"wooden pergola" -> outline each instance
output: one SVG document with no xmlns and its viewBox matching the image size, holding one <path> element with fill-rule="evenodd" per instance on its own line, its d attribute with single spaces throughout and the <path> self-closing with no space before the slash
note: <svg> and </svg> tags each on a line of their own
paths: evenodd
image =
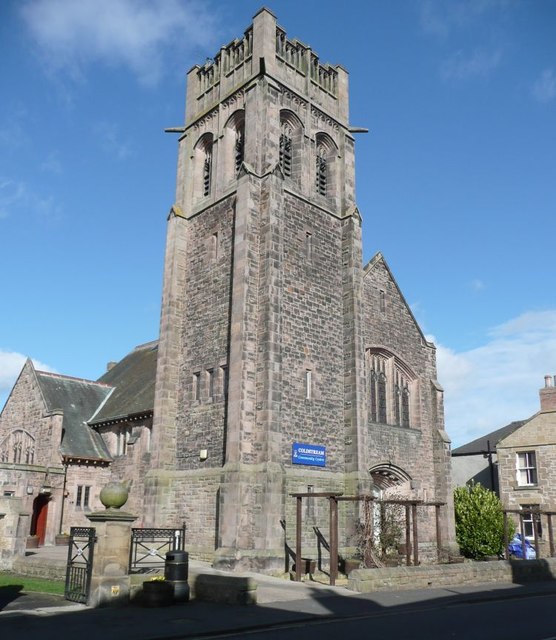
<svg viewBox="0 0 556 640">
<path fill-rule="evenodd" d="M 508 514 L 515 514 L 519 517 L 520 525 L 520 532 L 523 540 L 525 540 L 525 533 L 524 516 L 528 515 L 532 515 L 534 545 L 537 559 L 540 559 L 540 551 L 538 526 L 541 522 L 541 516 L 546 515 L 547 519 L 549 543 L 549 553 L 552 558 L 555 554 L 555 548 L 553 530 L 552 516 L 556 515 L 555 511 L 545 511 L 535 508 L 513 510 L 504 510 L 504 551 L 506 560 L 510 559 L 508 547 L 509 543 L 509 537 Z"/>
<path fill-rule="evenodd" d="M 330 585 L 334 586 L 338 575 L 338 502 L 343 501 L 358 501 L 375 502 L 381 505 L 393 504 L 403 506 L 405 511 L 406 566 L 419 565 L 418 543 L 419 542 L 417 512 L 418 507 L 435 507 L 437 553 L 440 554 L 441 544 L 440 509 L 447 504 L 443 502 L 431 501 L 394 499 L 388 500 L 380 500 L 370 495 L 345 496 L 341 493 L 325 492 L 309 492 L 307 493 L 293 493 L 289 495 L 296 499 L 295 581 L 301 581 L 302 568 L 302 504 L 303 498 L 326 498 L 329 502 L 329 538 L 330 560 Z M 410 556 L 413 548 L 413 560 Z"/>
</svg>

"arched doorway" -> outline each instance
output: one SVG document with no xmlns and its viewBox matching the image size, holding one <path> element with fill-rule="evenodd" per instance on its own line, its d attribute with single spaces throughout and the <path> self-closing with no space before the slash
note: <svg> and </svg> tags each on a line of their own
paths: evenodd
<svg viewBox="0 0 556 640">
<path fill-rule="evenodd" d="M 398 493 L 404 493 L 408 494 L 411 490 L 411 476 L 401 468 L 390 463 L 381 463 L 370 468 L 369 472 L 372 478 L 374 486 L 379 493 L 388 492 L 394 490 Z"/>
<path fill-rule="evenodd" d="M 38 536 L 38 541 L 39 545 L 44 545 L 46 533 L 48 510 L 48 505 L 50 500 L 50 496 L 40 495 L 33 501 L 33 513 L 31 523 L 30 535 L 34 535 Z"/>
</svg>

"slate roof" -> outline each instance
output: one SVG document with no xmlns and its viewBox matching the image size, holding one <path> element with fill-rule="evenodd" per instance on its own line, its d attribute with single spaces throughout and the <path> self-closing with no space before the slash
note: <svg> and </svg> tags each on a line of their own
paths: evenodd
<svg viewBox="0 0 556 640">
<path fill-rule="evenodd" d="M 506 437 L 525 424 L 529 420 L 523 420 L 521 421 L 515 421 L 499 429 L 478 438 L 453 450 L 451 456 L 476 455 L 487 451 L 488 441 L 490 441 L 490 450 L 495 452 L 497 443 L 502 439 Z"/>
<path fill-rule="evenodd" d="M 97 381 L 109 385 L 113 388 L 110 394 L 89 421 L 89 425 L 97 425 L 118 420 L 129 416 L 152 413 L 154 404 L 154 394 L 158 345 L 157 340 L 139 346 L 117 363 Z"/>
<path fill-rule="evenodd" d="M 111 460 L 110 455 L 100 435 L 88 426 L 86 422 L 93 414 L 110 392 L 110 387 L 98 382 L 75 378 L 47 372 L 36 371 L 37 380 L 41 390 L 48 411 L 53 412 L 60 409 L 63 413 L 63 433 L 61 445 L 61 454 L 67 456 L 94 459 Z"/>
</svg>

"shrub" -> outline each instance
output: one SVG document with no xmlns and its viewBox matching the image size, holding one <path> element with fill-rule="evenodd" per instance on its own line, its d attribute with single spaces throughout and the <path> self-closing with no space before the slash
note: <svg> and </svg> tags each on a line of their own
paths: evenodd
<svg viewBox="0 0 556 640">
<path fill-rule="evenodd" d="M 474 483 L 464 487 L 457 487 L 454 492 L 454 500 L 456 531 L 456 537 L 462 554 L 466 557 L 474 559 L 480 559 L 492 555 L 499 555 L 503 552 L 504 540 L 504 521 L 502 505 L 499 499 L 495 493 L 479 484 Z M 509 531 L 510 538 L 513 531 Z"/>
</svg>

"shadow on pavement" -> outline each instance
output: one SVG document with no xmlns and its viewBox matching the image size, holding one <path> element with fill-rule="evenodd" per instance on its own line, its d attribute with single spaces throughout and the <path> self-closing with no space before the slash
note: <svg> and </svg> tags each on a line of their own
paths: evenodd
<svg viewBox="0 0 556 640">
<path fill-rule="evenodd" d="M 0 589 L 0 610 L 2 610 L 10 603 L 23 595 L 22 591 L 24 586 L 20 584 L 13 584 L 15 585 L 1 586 Z"/>
</svg>

